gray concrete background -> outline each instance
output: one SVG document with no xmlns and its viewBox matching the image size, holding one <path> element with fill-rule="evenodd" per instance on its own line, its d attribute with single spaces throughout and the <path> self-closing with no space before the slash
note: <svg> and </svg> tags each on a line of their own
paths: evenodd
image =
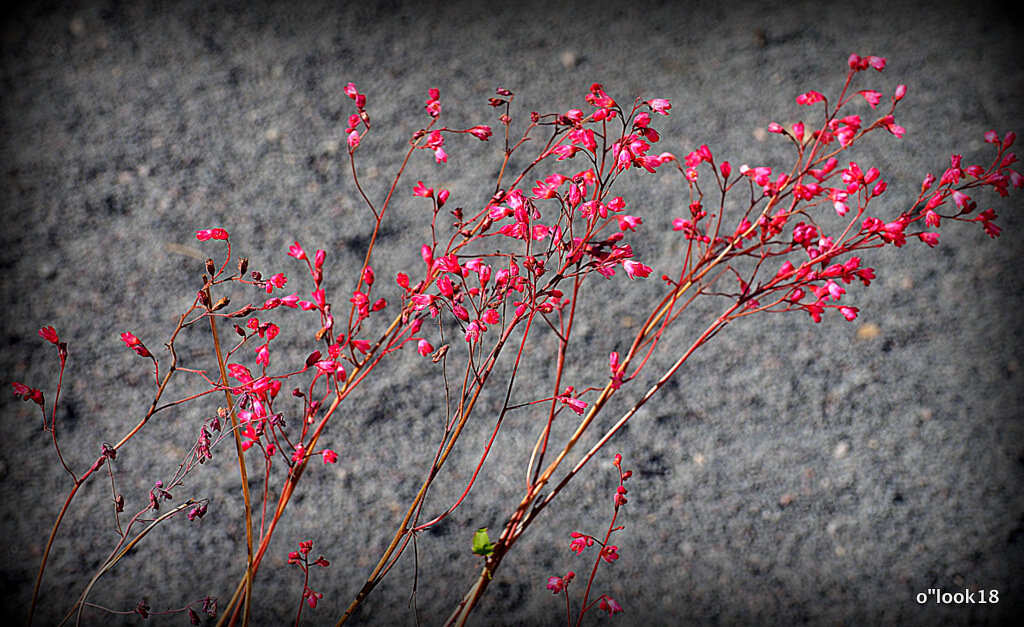
<svg viewBox="0 0 1024 627">
<path fill-rule="evenodd" d="M 366 94 L 376 128 L 360 151 L 368 188 L 379 199 L 410 133 L 421 126 L 427 88 L 438 86 L 449 125 L 497 124 L 486 101 L 497 85 L 515 90 L 518 114 L 578 107 L 590 83 L 599 81 L 616 97 L 670 97 L 673 116 L 657 120 L 665 149 L 683 155 L 703 143 L 733 163 L 785 165 L 786 147 L 762 134 L 767 122 L 797 120 L 793 96 L 809 89 L 836 92 L 850 52 L 888 56 L 886 72 L 865 74 L 863 85 L 890 94 L 898 82 L 910 88 L 897 117 L 908 135 L 866 141 L 857 160 L 879 166 L 891 186 L 886 199 L 894 213 L 914 195 L 924 172 L 941 172 L 954 150 L 970 161 L 989 158 L 981 136 L 988 129 L 1024 131 L 1020 14 L 1007 3 L 859 2 L 575 4 L 231 3 L 33 3 L 3 17 L 0 133 L 3 186 L 1 379 L 27 382 L 53 396 L 56 356 L 35 335 L 40 325 L 53 324 L 72 351 L 58 414 L 64 453 L 77 470 L 89 466 L 103 441 L 115 441 L 144 411 L 152 392 L 150 373 L 117 339 L 127 329 L 158 349 L 197 284 L 202 262 L 177 252 L 199 227 L 224 226 L 256 270 L 287 273 L 306 291 L 287 244 L 328 249 L 328 286 L 342 302 L 370 231 L 346 172 L 342 133 L 352 106 L 341 90 L 351 80 Z M 856 323 L 780 316 L 732 326 L 692 359 L 680 378 L 611 445 L 635 473 L 618 543 L 622 558 L 599 574 L 596 591 L 610 593 L 625 609 L 617 624 L 996 624 L 1022 610 L 1024 538 L 1020 241 L 1024 234 L 1020 196 L 996 202 L 1004 235 L 993 243 L 977 228 L 946 228 L 937 250 L 918 245 L 870 256 L 880 278 L 848 296 L 863 312 Z M 311 466 L 258 578 L 257 624 L 283 624 L 294 618 L 302 577 L 284 561 L 297 542 L 310 537 L 333 564 L 310 582 L 325 598 L 303 620 L 331 625 L 360 586 L 422 478 L 444 408 L 432 369 L 414 355 L 400 355 L 324 438 L 343 458 L 335 467 Z M 91 600 L 124 611 L 146 597 L 156 612 L 209 595 L 228 599 L 244 555 L 233 455 L 225 448 L 177 493 L 213 499 L 205 521 L 169 523 L 99 583 Z M 23 618 L 45 537 L 70 485 L 32 408 L 5 393 L 0 404 L 0 574 L 3 615 Z M 478 624 L 558 624 L 564 608 L 545 588 L 547 576 L 590 567 L 566 548 L 570 530 L 597 531 L 608 523 L 611 466 L 604 460 L 585 471 L 513 550 L 475 618 Z M 505 427 L 479 487 L 450 521 L 419 541 L 418 607 L 423 624 L 438 624 L 475 576 L 469 540 L 477 526 L 500 527 L 517 495 L 537 422 L 524 414 Z M 38 624 L 56 624 L 115 542 L 105 479 L 85 490 L 64 525 L 44 581 Z M 115 462 L 129 508 L 141 506 L 152 483 L 173 473 L 210 405 L 162 414 Z M 581 328 L 569 375 L 584 384 L 589 364 L 622 345 L 645 292 L 618 277 L 586 304 L 602 312 Z M 639 257 L 656 268 L 667 266 L 679 243 L 669 224 L 686 207 L 674 178 L 637 175 L 623 190 L 645 222 Z M 450 163 L 440 170 L 419 154 L 405 181 L 427 177 L 467 208 L 485 201 L 498 161 L 498 145 L 449 141 Z M 365 606 L 357 624 L 412 624 L 413 560 L 410 552 Z M 378 276 L 387 279 L 417 257 L 421 206 L 403 192 L 383 241 Z M 914 594 L 933 589 L 998 589 L 998 605 L 919 606 Z M 436 512 L 461 491 L 480 450 L 474 443 L 457 456 L 429 502 Z M 181 345 L 196 367 L 209 368 L 201 332 Z M 135 624 L 142 620 L 90 611 L 86 624 Z M 482 437 L 493 426 L 485 411 L 467 436 Z M 699 316 L 671 339 L 692 338 Z M 857 339 L 865 324 L 878 327 L 878 337 Z M 308 342 L 274 359 L 304 356 Z M 526 385 L 551 385 L 529 372 Z M 149 621 L 181 625 L 181 615 Z"/>
</svg>

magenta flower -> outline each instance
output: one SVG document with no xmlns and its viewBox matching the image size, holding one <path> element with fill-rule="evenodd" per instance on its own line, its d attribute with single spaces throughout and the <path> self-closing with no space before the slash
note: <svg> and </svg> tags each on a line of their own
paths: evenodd
<svg viewBox="0 0 1024 627">
<path fill-rule="evenodd" d="M 477 125 L 468 130 L 470 134 L 482 141 L 486 141 L 490 138 L 492 134 L 492 130 L 489 126 L 483 125 Z"/>
<path fill-rule="evenodd" d="M 648 101 L 648 104 L 653 111 L 662 115 L 668 115 L 668 111 L 672 106 L 669 100 L 660 98 L 656 98 Z"/>
<path fill-rule="evenodd" d="M 49 342 L 56 345 L 59 344 L 59 340 L 58 335 L 53 326 L 48 326 L 40 329 L 38 333 L 40 337 Z"/>
<path fill-rule="evenodd" d="M 796 103 L 800 105 L 812 105 L 825 99 L 824 96 L 819 92 L 811 90 L 796 97 Z"/>
<path fill-rule="evenodd" d="M 622 607 L 613 599 L 606 595 L 602 595 L 599 605 L 599 609 L 608 613 L 609 616 L 623 612 Z"/>
<path fill-rule="evenodd" d="M 132 349 L 135 352 L 142 357 L 153 357 L 152 355 L 140 340 L 130 332 L 125 332 L 121 334 L 121 338 L 128 348 Z"/>
<path fill-rule="evenodd" d="M 652 267 L 630 260 L 624 260 L 623 266 L 627 274 L 631 279 L 648 277 L 652 271 Z"/>
<path fill-rule="evenodd" d="M 289 247 L 288 255 L 300 260 L 304 260 L 307 258 L 304 251 L 297 241 Z"/>
<path fill-rule="evenodd" d="M 224 229 L 218 228 L 200 230 L 196 232 L 196 238 L 200 241 L 206 241 L 211 239 L 226 240 L 229 238 L 228 233 Z"/>
<path fill-rule="evenodd" d="M 418 196 L 426 198 L 429 198 L 433 196 L 433 188 L 429 188 L 424 185 L 422 181 L 418 181 L 413 191 L 414 196 Z"/>
</svg>

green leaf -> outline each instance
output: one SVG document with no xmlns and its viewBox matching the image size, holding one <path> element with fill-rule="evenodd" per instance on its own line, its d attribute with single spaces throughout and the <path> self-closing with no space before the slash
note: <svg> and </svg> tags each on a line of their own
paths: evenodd
<svg viewBox="0 0 1024 627">
<path fill-rule="evenodd" d="M 489 530 L 485 527 L 479 529 L 474 533 L 472 543 L 473 549 L 473 553 L 484 556 L 490 555 L 493 551 L 495 544 L 489 540 L 488 531 Z"/>
</svg>

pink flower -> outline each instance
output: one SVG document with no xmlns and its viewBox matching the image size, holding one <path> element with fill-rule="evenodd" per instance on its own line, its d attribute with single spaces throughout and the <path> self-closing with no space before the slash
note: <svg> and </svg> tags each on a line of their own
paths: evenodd
<svg viewBox="0 0 1024 627">
<path fill-rule="evenodd" d="M 625 215 L 623 216 L 616 216 L 618 221 L 620 230 L 624 231 L 633 230 L 642 223 L 642 218 L 635 216 Z"/>
<path fill-rule="evenodd" d="M 360 136 L 357 130 L 352 130 L 348 135 L 347 139 L 347 143 L 350 149 L 354 149 L 359 146 L 360 142 Z"/>
<path fill-rule="evenodd" d="M 594 544 L 593 538 L 577 532 L 572 532 L 570 536 L 574 539 L 570 543 L 570 551 L 580 554 L 588 547 Z"/>
<path fill-rule="evenodd" d="M 428 89 L 428 99 L 425 108 L 429 115 L 435 118 L 439 116 L 441 107 L 439 100 L 439 90 L 435 88 Z"/>
<path fill-rule="evenodd" d="M 345 86 L 344 91 L 345 94 L 352 99 L 355 100 L 358 93 L 357 89 L 354 83 L 350 82 Z"/>
<path fill-rule="evenodd" d="M 42 327 L 38 332 L 39 336 L 45 340 L 55 345 L 59 344 L 59 340 L 58 335 L 53 326 Z"/>
<path fill-rule="evenodd" d="M 559 594 L 565 587 L 569 585 L 576 575 L 573 571 L 569 571 L 564 577 L 550 577 L 548 580 L 547 588 L 555 594 Z"/>
<path fill-rule="evenodd" d="M 431 294 L 416 294 L 411 297 L 411 301 L 413 302 L 415 310 L 419 311 L 431 306 L 436 297 Z"/>
<path fill-rule="evenodd" d="M 892 134 L 898 138 L 902 138 L 905 131 L 904 127 L 895 124 L 893 115 L 885 115 L 879 122 Z"/>
<path fill-rule="evenodd" d="M 265 288 L 267 293 L 270 294 L 274 287 L 283 288 L 287 281 L 286 277 L 283 273 L 279 273 L 272 276 L 267 280 Z"/>
<path fill-rule="evenodd" d="M 606 595 L 602 595 L 599 605 L 599 609 L 608 613 L 609 616 L 623 612 L 622 607 L 613 599 Z"/>
<path fill-rule="evenodd" d="M 583 415 L 587 407 L 587 403 L 578 398 L 571 398 L 565 397 L 560 399 L 562 403 L 568 406 L 578 415 Z"/>
<path fill-rule="evenodd" d="M 857 92 L 864 97 L 864 98 L 873 109 L 879 104 L 882 95 L 880 92 L 873 90 L 862 90 Z"/>
<path fill-rule="evenodd" d="M 669 100 L 660 98 L 655 98 L 648 101 L 647 103 L 653 111 L 662 115 L 668 115 L 668 111 L 672 106 Z"/>
<path fill-rule="evenodd" d="M 559 594 L 563 590 L 565 586 L 561 577 L 555 576 L 548 578 L 547 589 L 551 590 L 555 594 Z"/>
<path fill-rule="evenodd" d="M 619 555 L 617 551 L 617 546 L 613 545 L 609 545 L 602 548 L 600 555 L 602 559 L 608 563 L 612 563 L 616 560 L 619 559 Z"/>
<path fill-rule="evenodd" d="M 257 347 L 256 352 L 257 353 L 256 362 L 261 365 L 265 367 L 269 366 L 269 346 L 266 344 Z"/>
<path fill-rule="evenodd" d="M 434 348 L 428 341 L 424 339 L 420 339 L 417 346 L 417 350 L 422 356 L 427 356 L 433 352 Z"/>
<path fill-rule="evenodd" d="M 854 320 L 857 316 L 859 309 L 855 307 L 843 306 L 839 308 L 839 310 L 846 320 L 850 321 Z"/>
<path fill-rule="evenodd" d="M 196 238 L 200 241 L 206 241 L 211 239 L 226 240 L 229 238 L 228 234 L 224 229 L 218 228 L 209 229 L 201 230 L 196 232 Z"/>
<path fill-rule="evenodd" d="M 887 60 L 886 58 L 870 55 L 865 60 L 869 66 L 875 69 L 880 72 L 883 70 L 886 64 Z"/>
<path fill-rule="evenodd" d="M 304 251 L 297 241 L 289 247 L 288 255 L 300 260 L 304 260 L 307 258 Z"/>
<path fill-rule="evenodd" d="M 338 456 L 336 452 L 330 449 L 324 449 L 322 452 L 323 464 L 333 464 L 337 462 Z"/>
<path fill-rule="evenodd" d="M 139 339 L 130 332 L 123 332 L 120 337 L 127 347 L 131 349 L 142 357 L 148 357 L 152 358 L 153 356 Z"/>
<path fill-rule="evenodd" d="M 449 277 L 446 274 L 438 277 L 437 282 L 438 289 L 441 295 L 446 298 L 452 298 L 454 295 L 454 287 Z"/>
<path fill-rule="evenodd" d="M 611 352 L 609 358 L 609 366 L 611 373 L 611 384 L 613 389 L 619 389 L 622 384 L 622 377 L 623 373 L 620 367 L 619 356 L 617 352 Z"/>
<path fill-rule="evenodd" d="M 14 389 L 14 396 L 23 400 L 35 402 L 41 409 L 45 410 L 43 393 L 37 389 L 31 388 L 19 382 L 12 382 L 12 386 Z"/>
<path fill-rule="evenodd" d="M 824 96 L 819 92 L 811 90 L 796 97 L 796 103 L 800 105 L 812 105 L 825 99 Z"/>
<path fill-rule="evenodd" d="M 320 288 L 313 291 L 311 295 L 318 308 L 323 309 L 326 307 L 325 292 L 323 288 Z"/>
<path fill-rule="evenodd" d="M 337 372 L 340 368 L 343 374 L 344 370 L 337 361 L 330 360 L 322 360 L 324 361 L 319 361 L 314 364 L 318 371 L 322 374 L 328 374 Z"/>
<path fill-rule="evenodd" d="M 492 130 L 489 126 L 483 125 L 477 125 L 468 130 L 470 134 L 482 141 L 487 141 L 492 134 Z"/>
<path fill-rule="evenodd" d="M 638 277 L 643 278 L 648 277 L 652 271 L 652 268 L 641 263 L 630 260 L 624 260 L 623 266 L 630 279 L 634 279 Z"/>
<path fill-rule="evenodd" d="M 301 444 L 296 447 L 291 458 L 292 462 L 301 462 L 304 456 L 305 452 L 304 448 Z"/>
<path fill-rule="evenodd" d="M 433 269 L 437 269 L 443 272 L 448 272 L 453 273 L 459 276 L 463 275 L 462 270 L 457 257 L 453 252 L 437 259 L 433 265 Z"/>
<path fill-rule="evenodd" d="M 429 188 L 424 185 L 422 181 L 418 181 L 413 191 L 414 196 L 418 196 L 426 198 L 429 198 L 433 196 L 433 188 Z"/>
</svg>

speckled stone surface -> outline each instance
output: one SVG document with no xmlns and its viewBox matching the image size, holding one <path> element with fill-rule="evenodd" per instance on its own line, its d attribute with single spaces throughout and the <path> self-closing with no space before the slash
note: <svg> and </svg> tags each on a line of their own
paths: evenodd
<svg viewBox="0 0 1024 627">
<path fill-rule="evenodd" d="M 923 173 L 945 169 L 951 152 L 988 159 L 981 135 L 989 129 L 1024 131 L 1020 11 L 1010 3 L 860 2 L 764 3 L 340 3 L 80 2 L 31 4 L 4 15 L 0 32 L 0 173 L 2 180 L 0 378 L 54 391 L 56 356 L 35 331 L 52 323 L 71 347 L 58 416 L 63 454 L 78 472 L 139 420 L 152 394 L 152 372 L 117 339 L 128 329 L 158 349 L 198 286 L 203 256 L 217 249 L 194 241 L 194 230 L 222 225 L 255 270 L 289 273 L 308 292 L 286 247 L 326 248 L 328 286 L 344 302 L 370 233 L 365 211 L 349 178 L 343 132 L 352 107 L 342 88 L 351 80 L 366 94 L 375 129 L 359 151 L 367 193 L 382 198 L 410 134 L 422 125 L 427 88 L 440 88 L 445 118 L 453 127 L 497 122 L 486 102 L 498 85 L 516 91 L 515 114 L 576 108 L 593 81 L 619 97 L 670 97 L 673 115 L 657 121 L 665 149 L 682 155 L 703 144 L 735 164 L 784 166 L 789 153 L 764 127 L 804 116 L 792 99 L 807 89 L 836 92 L 850 52 L 886 56 L 890 66 L 863 83 L 889 95 L 899 82 L 910 88 L 898 114 L 906 138 L 874 137 L 856 155 L 884 172 L 892 213 L 915 196 Z M 674 383 L 609 445 L 635 472 L 617 540 L 621 559 L 599 573 L 595 586 L 623 604 L 616 625 L 753 624 L 993 624 L 1023 611 L 1024 539 L 1021 307 L 1022 197 L 998 203 L 1004 235 L 993 243 L 979 228 L 946 228 L 936 250 L 918 244 L 869 256 L 879 279 L 847 296 L 862 312 L 853 324 L 834 316 L 817 325 L 802 315 L 736 322 L 695 355 Z M 311 465 L 258 576 L 253 625 L 293 622 L 303 581 L 286 554 L 307 537 L 333 563 L 310 581 L 324 599 L 301 616 L 306 624 L 334 624 L 369 572 L 423 478 L 444 416 L 435 369 L 407 350 L 350 404 L 323 440 L 342 455 L 338 465 Z M 128 611 L 145 597 L 156 612 L 212 595 L 226 601 L 239 577 L 244 549 L 234 454 L 225 446 L 176 495 L 210 498 L 206 519 L 163 526 L 95 586 L 90 601 Z M 24 618 L 45 538 L 70 486 L 33 406 L 13 399 L 9 388 L 0 401 L 0 614 Z M 590 560 L 568 551 L 569 531 L 603 529 L 614 484 L 610 460 L 600 460 L 575 480 L 508 556 L 473 620 L 480 625 L 561 625 L 565 606 L 544 587 L 550 575 L 589 570 Z M 439 624 L 476 576 L 469 540 L 477 527 L 499 528 L 518 498 L 539 418 L 524 413 L 504 427 L 478 487 L 447 522 L 420 538 L 416 603 L 422 625 Z M 500 158 L 499 145 L 449 141 L 449 164 L 438 168 L 425 153 L 413 160 L 383 239 L 380 278 L 418 261 L 423 210 L 410 193 L 416 179 L 451 189 L 453 202 L 469 207 L 487 201 Z M 44 581 L 36 625 L 57 624 L 116 542 L 109 480 L 100 476 L 82 492 L 61 528 Z M 164 412 L 116 460 L 120 490 L 137 510 L 155 481 L 171 476 L 216 403 Z M 566 371 L 582 387 L 605 377 L 608 351 L 623 349 L 645 287 L 619 276 L 582 304 L 600 313 L 576 330 L 583 341 Z M 675 179 L 636 174 L 622 190 L 644 223 L 637 256 L 658 270 L 680 250 L 670 222 L 688 203 Z M 414 558 L 410 551 L 368 601 L 355 624 L 413 625 Z M 427 503 L 439 512 L 463 490 L 494 420 L 484 412 Z M 932 588 L 999 590 L 999 604 L 918 605 L 915 596 Z M 201 332 L 180 347 L 198 368 L 212 368 Z M 84 625 L 137 624 L 142 619 L 87 609 Z M 699 330 L 699 315 L 671 337 L 680 343 Z M 523 384 L 550 388 L 549 380 L 527 371 Z M 183 624 L 179 616 L 151 616 L 150 623 Z"/>
</svg>

